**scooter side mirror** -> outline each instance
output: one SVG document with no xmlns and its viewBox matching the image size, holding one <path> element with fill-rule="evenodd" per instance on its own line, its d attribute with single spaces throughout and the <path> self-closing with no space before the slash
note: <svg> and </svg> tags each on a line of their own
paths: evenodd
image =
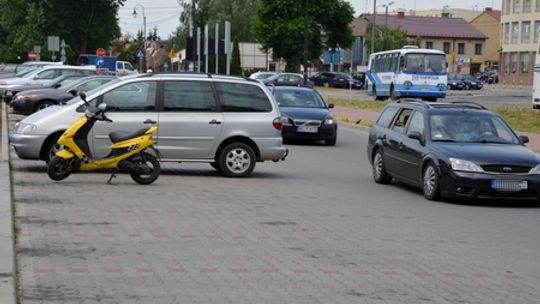
<svg viewBox="0 0 540 304">
<path fill-rule="evenodd" d="M 87 104 L 88 103 L 86 99 L 86 94 L 83 92 L 79 92 L 79 95 L 82 100 Z"/>
</svg>

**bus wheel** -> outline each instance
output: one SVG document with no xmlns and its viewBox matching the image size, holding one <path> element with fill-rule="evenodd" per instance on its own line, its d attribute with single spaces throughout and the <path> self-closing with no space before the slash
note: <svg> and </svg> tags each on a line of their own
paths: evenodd
<svg viewBox="0 0 540 304">
<path fill-rule="evenodd" d="M 373 86 L 373 92 L 374 100 L 377 101 L 383 101 L 387 98 L 382 96 L 377 96 L 377 91 L 375 86 Z"/>
</svg>

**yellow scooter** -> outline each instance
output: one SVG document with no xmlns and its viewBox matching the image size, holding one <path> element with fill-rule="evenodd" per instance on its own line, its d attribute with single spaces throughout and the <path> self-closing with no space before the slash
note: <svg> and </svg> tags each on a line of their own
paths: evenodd
<svg viewBox="0 0 540 304">
<path fill-rule="evenodd" d="M 65 179 L 72 173 L 79 171 L 87 171 L 103 169 L 112 169 L 112 173 L 108 183 L 115 177 L 115 173 L 120 169 L 128 171 L 133 180 L 140 184 L 150 184 L 158 178 L 160 173 L 160 163 L 155 155 L 159 155 L 153 146 L 154 142 L 152 135 L 158 130 L 155 125 L 132 132 L 118 131 L 110 133 L 109 137 L 112 142 L 111 151 L 104 159 L 92 159 L 87 139 L 88 134 L 96 121 L 102 121 L 113 122 L 105 116 L 106 104 L 102 103 L 96 107 L 89 104 L 84 93 L 80 93 L 80 97 L 84 102 L 85 114 L 73 123 L 61 136 L 57 142 L 61 148 L 49 162 L 47 172 L 49 177 L 56 181 Z M 153 154 L 146 150 L 155 150 Z"/>
</svg>

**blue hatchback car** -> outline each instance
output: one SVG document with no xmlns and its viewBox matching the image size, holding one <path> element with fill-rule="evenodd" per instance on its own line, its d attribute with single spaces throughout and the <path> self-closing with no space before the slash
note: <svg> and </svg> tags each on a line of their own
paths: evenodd
<svg viewBox="0 0 540 304">
<path fill-rule="evenodd" d="M 321 95 L 316 90 L 305 87 L 291 87 L 282 86 L 273 88 L 273 93 L 278 103 L 283 119 L 283 125 L 282 136 L 285 141 L 292 139 L 323 140 L 327 146 L 334 146 L 337 139 L 337 122 L 330 110 L 335 105 L 326 103 Z"/>
</svg>

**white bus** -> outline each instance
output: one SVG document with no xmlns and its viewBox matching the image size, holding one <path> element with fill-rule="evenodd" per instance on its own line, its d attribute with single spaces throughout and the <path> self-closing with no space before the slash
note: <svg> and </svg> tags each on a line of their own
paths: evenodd
<svg viewBox="0 0 540 304">
<path fill-rule="evenodd" d="M 432 49 L 423 49 L 413 46 L 406 46 L 401 49 L 380 52 L 371 54 L 369 61 L 368 70 L 366 74 L 367 83 L 365 87 L 367 95 L 374 96 L 376 100 L 384 100 L 389 97 L 394 100 L 401 98 L 421 98 L 428 101 L 436 101 L 437 99 L 446 97 L 447 89 L 447 71 L 446 56 L 444 52 Z"/>
</svg>

